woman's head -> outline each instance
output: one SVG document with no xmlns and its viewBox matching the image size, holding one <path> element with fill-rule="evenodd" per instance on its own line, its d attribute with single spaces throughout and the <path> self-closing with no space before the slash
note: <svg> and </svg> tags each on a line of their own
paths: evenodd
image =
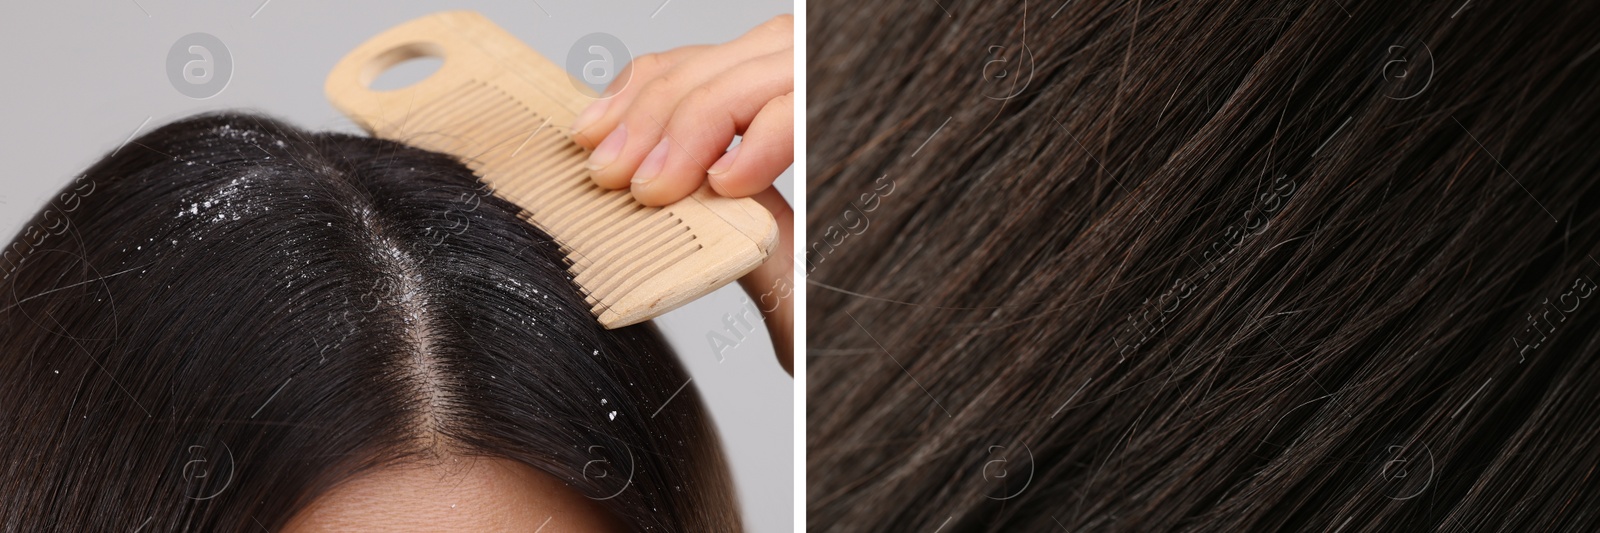
<svg viewBox="0 0 1600 533">
<path fill-rule="evenodd" d="M 573 518 L 584 515 L 629 529 L 674 531 L 736 528 L 731 490 L 715 437 L 692 386 L 657 333 L 648 324 L 608 332 L 593 320 L 555 242 L 519 217 L 516 207 L 486 192 L 466 167 L 444 156 L 370 138 L 308 132 L 255 116 L 215 115 L 183 120 L 136 139 L 77 178 L 5 251 L 6 284 L 0 307 L 0 396 L 6 406 L 0 448 L 11 459 L 0 477 L 0 524 L 7 528 L 202 530 L 281 529 L 299 512 L 298 525 L 339 517 L 339 509 L 382 509 L 383 501 L 358 502 L 394 490 L 431 522 L 451 512 L 426 501 L 449 488 L 528 488 L 527 497 L 494 504 Z M 405 519 L 405 513 L 383 510 L 372 518 Z M 465 495 L 456 508 L 485 502 Z"/>
</svg>

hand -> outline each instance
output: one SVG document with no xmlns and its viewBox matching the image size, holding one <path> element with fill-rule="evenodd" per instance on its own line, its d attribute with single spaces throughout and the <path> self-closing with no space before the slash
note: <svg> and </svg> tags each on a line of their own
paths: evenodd
<svg viewBox="0 0 1600 533">
<path fill-rule="evenodd" d="M 793 161 L 793 27 L 791 15 L 783 15 L 770 20 L 733 41 L 721 45 L 691 46 L 639 57 L 623 70 L 601 98 L 581 113 L 572 126 L 578 143 L 593 151 L 587 165 L 596 184 L 609 189 L 629 187 L 636 198 L 645 205 L 666 205 L 688 196 L 707 181 L 718 194 L 731 197 L 747 197 L 767 189 Z M 727 150 L 736 133 L 743 136 L 739 146 Z"/>
<path fill-rule="evenodd" d="M 754 196 L 755 200 L 771 211 L 779 227 L 780 239 L 771 256 L 762 264 L 739 280 L 740 285 L 760 312 L 774 347 L 780 365 L 793 376 L 793 299 L 795 288 L 793 281 L 793 211 L 777 190 L 770 187 Z"/>
<path fill-rule="evenodd" d="M 773 213 L 780 230 L 779 244 L 767 261 L 738 281 L 761 313 L 781 366 L 793 375 L 793 211 L 771 184 L 793 163 L 793 17 L 782 14 L 727 44 L 685 47 L 639 57 L 623 70 L 602 98 L 582 112 L 572 126 L 578 143 L 594 151 L 587 165 L 596 184 L 609 189 L 631 188 L 632 193 L 643 205 L 667 205 L 688 196 L 707 182 L 716 193 L 730 197 L 752 197 Z M 727 149 L 736 134 L 743 136 L 740 145 Z"/>
</svg>

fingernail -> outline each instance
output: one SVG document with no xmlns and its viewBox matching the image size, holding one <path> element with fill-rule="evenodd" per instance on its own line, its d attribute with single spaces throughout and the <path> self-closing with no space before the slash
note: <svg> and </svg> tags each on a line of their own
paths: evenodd
<svg viewBox="0 0 1600 533">
<path fill-rule="evenodd" d="M 706 172 L 710 175 L 718 175 L 730 169 L 742 144 L 736 145 L 717 160 Z"/>
<path fill-rule="evenodd" d="M 668 149 L 668 139 L 662 139 L 652 150 L 643 161 L 631 181 L 634 184 L 643 184 L 655 179 L 664 167 Z"/>
<path fill-rule="evenodd" d="M 612 100 L 608 98 L 599 100 L 589 105 L 576 119 L 572 125 L 573 132 L 581 132 L 600 118 L 608 108 Z"/>
<path fill-rule="evenodd" d="M 627 133 L 625 124 L 619 124 L 597 147 L 586 164 L 587 170 L 598 170 L 606 167 L 616 160 L 626 143 Z"/>
</svg>

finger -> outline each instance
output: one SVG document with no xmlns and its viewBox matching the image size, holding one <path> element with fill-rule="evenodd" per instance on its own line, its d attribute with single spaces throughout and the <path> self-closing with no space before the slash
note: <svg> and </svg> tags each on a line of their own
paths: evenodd
<svg viewBox="0 0 1600 533">
<path fill-rule="evenodd" d="M 667 124 L 664 137 L 658 144 L 665 152 L 649 154 L 631 179 L 632 192 L 639 201 L 647 205 L 666 205 L 690 194 L 704 183 L 710 167 L 721 157 L 736 134 L 746 129 L 769 102 L 793 91 L 793 55 L 791 50 L 784 50 L 740 64 L 693 90 L 680 101 Z"/>
<path fill-rule="evenodd" d="M 756 115 L 744 132 L 741 142 L 715 163 L 708 172 L 710 185 L 719 194 L 730 197 L 743 197 L 753 195 L 769 188 L 776 179 L 794 163 L 793 145 L 794 95 L 790 92 L 772 100 Z"/>
<path fill-rule="evenodd" d="M 597 184 L 612 189 L 626 187 L 643 160 L 661 142 L 661 134 L 680 100 L 694 89 L 743 62 L 790 47 L 789 43 L 777 42 L 770 30 L 758 32 L 754 30 L 734 41 L 699 53 L 641 87 L 636 99 L 624 110 L 618 126 L 596 148 L 586 165 Z"/>
<path fill-rule="evenodd" d="M 583 147 L 592 150 L 614 129 L 624 111 L 638 95 L 638 88 L 661 76 L 686 59 L 711 48 L 707 44 L 682 47 L 655 54 L 649 54 L 636 58 L 623 68 L 599 99 L 589 105 L 573 122 L 574 140 Z"/>
</svg>

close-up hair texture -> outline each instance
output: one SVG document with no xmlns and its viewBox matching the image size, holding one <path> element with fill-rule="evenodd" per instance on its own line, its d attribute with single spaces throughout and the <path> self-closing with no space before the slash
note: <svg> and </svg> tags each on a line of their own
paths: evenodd
<svg viewBox="0 0 1600 533">
<path fill-rule="evenodd" d="M 0 528 L 9 531 L 278 531 L 297 512 L 348 478 L 394 465 L 505 458 L 554 477 L 634 531 L 726 531 L 740 529 L 731 484 L 714 429 L 693 386 L 680 391 L 687 374 L 652 324 L 604 330 L 592 315 L 559 247 L 513 205 L 489 193 L 467 167 L 452 158 L 383 140 L 337 133 L 314 133 L 254 115 L 220 114 L 184 119 L 134 139 L 77 176 L 7 247 L 0 321 L 0 453 Z"/>
<path fill-rule="evenodd" d="M 1600 150 L 1600 44 L 1594 34 L 1600 3 L 1385 2 L 1340 0 L 1180 2 L 819 2 L 809 8 L 807 411 L 807 516 L 814 531 L 1600 531 L 1600 438 L 1593 411 L 1600 402 L 1600 301 L 1592 301 L 1600 276 Z"/>
</svg>

